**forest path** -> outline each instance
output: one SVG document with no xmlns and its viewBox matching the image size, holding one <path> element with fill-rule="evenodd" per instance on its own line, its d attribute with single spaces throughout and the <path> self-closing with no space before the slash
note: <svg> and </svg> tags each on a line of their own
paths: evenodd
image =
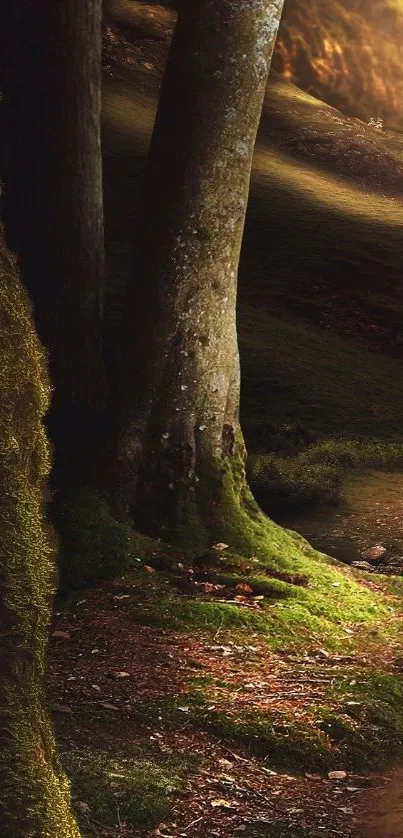
<svg viewBox="0 0 403 838">
<path fill-rule="evenodd" d="M 364 551 L 375 544 L 380 544 L 386 548 L 387 552 L 381 564 L 376 567 L 377 572 L 403 574 L 403 473 L 396 473 L 372 471 L 349 479 L 345 489 L 345 502 L 341 508 L 317 510 L 302 517 L 286 521 L 288 525 L 306 537 L 316 548 L 347 562 L 361 559 Z M 403 838 L 403 768 L 399 767 L 389 774 L 372 778 L 375 786 L 361 798 L 358 833 L 361 838 Z"/>
<path fill-rule="evenodd" d="M 398 768 L 388 775 L 379 777 L 379 785 L 372 789 L 361 802 L 362 806 L 362 813 L 361 826 L 358 833 L 360 838 L 403 838 L 403 768 Z"/>
</svg>

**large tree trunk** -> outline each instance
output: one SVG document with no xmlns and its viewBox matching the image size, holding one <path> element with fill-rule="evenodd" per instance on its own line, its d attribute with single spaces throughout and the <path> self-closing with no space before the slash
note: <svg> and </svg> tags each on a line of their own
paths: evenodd
<svg viewBox="0 0 403 838">
<path fill-rule="evenodd" d="M 49 453 L 42 423 L 50 392 L 43 352 L 34 331 L 28 301 L 16 274 L 14 262 L 5 250 L 3 232 L 0 230 L 0 495 L 0 833 L 3 838 L 79 838 L 79 832 L 70 808 L 69 784 L 60 767 L 51 724 L 45 709 L 44 696 L 44 664 L 56 575 L 44 518 L 44 494 L 49 465 Z"/>
<path fill-rule="evenodd" d="M 86 459 L 103 398 L 103 378 L 101 354 L 101 326 L 104 267 L 102 180 L 100 136 L 101 74 L 101 0 L 5 0 L 2 9 L 2 30 L 0 36 L 1 89 L 4 99 L 0 109 L 1 129 L 0 169 L 5 181 L 3 213 L 8 243 L 20 256 L 24 280 L 34 299 L 36 321 L 42 341 L 49 350 L 51 375 L 55 388 L 50 420 L 51 435 L 56 444 L 57 464 L 67 471 L 80 471 L 82 458 Z"/>
<path fill-rule="evenodd" d="M 120 417 L 119 454 L 121 482 L 120 491 L 138 527 L 151 534 L 193 545 L 196 551 L 214 538 L 247 550 L 253 540 L 247 534 L 249 523 L 260 522 L 261 514 L 251 496 L 245 478 L 245 448 L 239 424 L 239 363 L 236 326 L 237 271 L 249 188 L 252 157 L 274 43 L 284 0 L 200 0 L 182 3 L 166 70 L 149 159 L 140 237 L 126 309 L 120 390 Z"/>
</svg>

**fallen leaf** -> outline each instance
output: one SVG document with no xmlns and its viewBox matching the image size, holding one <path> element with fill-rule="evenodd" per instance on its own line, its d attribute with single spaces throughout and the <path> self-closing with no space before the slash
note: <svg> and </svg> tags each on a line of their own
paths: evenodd
<svg viewBox="0 0 403 838">
<path fill-rule="evenodd" d="M 239 807 L 240 804 L 236 801 L 231 801 L 231 802 L 224 799 L 216 799 L 211 801 L 211 806 L 214 808 L 221 808 L 230 809 Z"/>
<path fill-rule="evenodd" d="M 67 640 L 71 640 L 71 636 L 69 632 L 67 631 L 55 630 L 52 635 L 55 639 L 56 638 Z"/>
<path fill-rule="evenodd" d="M 244 583 L 240 583 L 236 585 L 236 590 L 241 591 L 244 593 L 253 593 L 253 588 L 248 585 Z"/>
</svg>

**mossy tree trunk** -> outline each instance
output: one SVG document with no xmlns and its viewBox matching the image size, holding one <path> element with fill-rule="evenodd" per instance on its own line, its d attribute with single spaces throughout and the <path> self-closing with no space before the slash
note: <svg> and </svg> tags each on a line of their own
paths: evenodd
<svg viewBox="0 0 403 838">
<path fill-rule="evenodd" d="M 102 404 L 104 387 L 101 346 L 101 329 L 104 270 L 102 177 L 100 132 L 101 80 L 101 0 L 3 0 L 0 42 L 1 86 L 3 101 L 0 111 L 1 129 L 0 169 L 5 182 L 3 212 L 8 243 L 20 256 L 24 281 L 35 303 L 35 318 L 41 339 L 49 351 L 51 376 L 55 387 L 49 423 L 52 438 L 56 445 L 56 464 L 66 471 L 80 471 L 82 458 L 87 459 Z"/>
<path fill-rule="evenodd" d="M 231 546 L 246 549 L 252 540 L 246 536 L 248 522 L 260 521 L 261 515 L 249 491 L 245 476 L 245 449 L 239 422 L 239 396 L 240 382 L 236 322 L 237 273 L 248 195 L 253 151 L 283 0 L 199 0 L 181 5 L 164 80 L 149 157 L 140 235 L 126 308 L 121 366 L 119 451 L 120 492 L 139 529 L 200 548 L 213 539 L 226 540 Z"/>
<path fill-rule="evenodd" d="M 69 784 L 59 764 L 52 727 L 45 708 L 44 695 L 44 664 L 56 576 L 44 515 L 44 494 L 49 465 L 49 453 L 42 422 L 48 403 L 50 392 L 43 352 L 34 330 L 28 301 L 16 273 L 14 262 L 5 250 L 3 233 L 0 229 L 0 440 L 0 788 L 0 833 L 3 838 L 79 838 L 79 832 L 71 810 Z"/>
</svg>

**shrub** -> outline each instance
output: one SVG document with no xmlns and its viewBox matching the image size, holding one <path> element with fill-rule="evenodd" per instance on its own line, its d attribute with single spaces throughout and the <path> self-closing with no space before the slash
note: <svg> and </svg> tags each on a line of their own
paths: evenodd
<svg viewBox="0 0 403 838">
<path fill-rule="evenodd" d="M 258 501 L 271 512 L 288 508 L 336 503 L 340 501 L 343 483 L 349 471 L 368 468 L 381 468 L 386 469 L 401 468 L 403 463 L 403 445 L 398 442 L 367 441 L 339 439 L 327 439 L 312 445 L 292 456 L 280 456 L 276 454 L 259 453 L 251 456 L 248 465 L 251 485 Z"/>
</svg>

